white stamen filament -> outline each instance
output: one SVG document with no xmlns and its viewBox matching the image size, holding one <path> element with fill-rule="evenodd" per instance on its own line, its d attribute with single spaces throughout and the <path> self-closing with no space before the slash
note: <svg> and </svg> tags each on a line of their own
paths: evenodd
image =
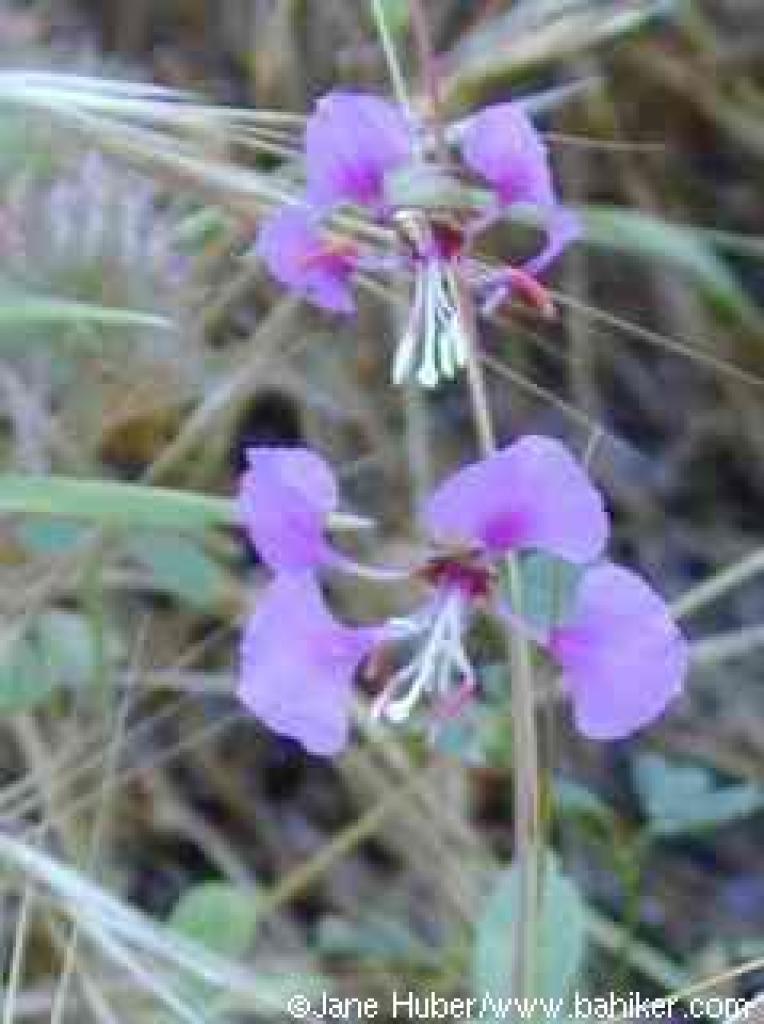
<svg viewBox="0 0 764 1024">
<path fill-rule="evenodd" d="M 417 273 L 412 305 L 404 335 L 398 345 L 394 359 L 392 377 L 393 382 L 396 386 L 401 384 L 410 374 L 414 366 L 417 344 L 418 323 L 422 312 L 424 297 L 423 275 Z"/>
<path fill-rule="evenodd" d="M 409 635 L 420 633 L 428 634 L 423 646 L 410 662 L 395 674 L 375 702 L 372 713 L 377 718 L 384 714 L 391 722 L 398 723 L 407 719 L 423 692 L 435 693 L 442 696 L 449 692 L 453 679 L 460 683 L 473 677 L 473 673 L 461 640 L 463 599 L 459 594 L 449 594 L 446 598 L 435 603 L 424 618 L 418 616 L 411 620 L 400 620 L 402 632 Z M 407 686 L 402 696 L 394 696 Z"/>
<path fill-rule="evenodd" d="M 424 272 L 425 277 L 424 290 L 424 322 L 423 357 L 416 375 L 418 381 L 424 388 L 433 388 L 438 382 L 437 357 L 438 307 L 437 277 L 433 273 L 433 266 L 428 264 Z"/>
<path fill-rule="evenodd" d="M 430 260 L 416 274 L 413 302 L 405 332 L 397 348 L 393 368 L 393 383 L 399 384 L 412 375 L 423 388 L 435 388 L 442 378 L 452 378 L 457 370 L 466 366 L 468 349 L 458 309 L 457 288 L 453 270 L 440 260 Z M 422 353 L 417 367 L 417 351 Z"/>
</svg>

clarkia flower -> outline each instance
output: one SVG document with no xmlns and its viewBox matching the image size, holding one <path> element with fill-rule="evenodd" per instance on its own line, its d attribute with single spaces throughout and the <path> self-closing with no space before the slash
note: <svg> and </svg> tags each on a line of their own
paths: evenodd
<svg viewBox="0 0 764 1024">
<path fill-rule="evenodd" d="M 251 448 L 240 488 L 239 510 L 250 539 L 275 576 L 245 629 L 239 694 L 246 707 L 275 731 L 291 736 L 315 753 L 334 753 L 346 742 L 354 676 L 364 658 L 386 651 L 398 664 L 374 703 L 374 713 L 395 722 L 405 720 L 424 695 L 434 701 L 436 712 L 452 713 L 475 694 L 477 674 L 464 643 L 476 609 L 492 611 L 519 624 L 500 598 L 496 561 L 511 553 L 535 549 L 585 567 L 602 556 L 609 526 L 602 497 L 571 455 L 557 440 L 529 435 L 485 459 L 463 468 L 439 484 L 423 508 L 421 525 L 429 541 L 414 565 L 396 569 L 359 566 L 330 545 L 324 531 L 339 502 L 339 490 L 332 470 L 318 455 L 304 449 Z M 580 732 L 595 739 L 624 736 L 657 717 L 680 689 L 687 665 L 687 646 L 661 598 L 634 573 L 605 562 L 585 568 L 569 617 L 545 633 L 520 621 L 519 625 L 559 663 Z M 323 601 L 317 576 L 331 568 L 360 573 L 379 581 L 415 579 L 428 585 L 428 596 L 408 614 L 377 625 L 352 627 L 336 620 Z"/>
<path fill-rule="evenodd" d="M 278 212 L 263 225 L 257 249 L 277 281 L 325 310 L 350 313 L 355 310 L 350 281 L 355 269 L 377 272 L 402 270 L 414 276 L 410 314 L 395 353 L 392 377 L 396 384 L 411 378 L 428 389 L 453 376 L 469 359 L 469 341 L 461 315 L 460 287 L 472 295 L 480 312 L 488 313 L 513 291 L 547 315 L 552 302 L 536 279 L 580 233 L 577 217 L 557 202 L 546 148 L 524 109 L 516 103 L 495 104 L 473 115 L 455 132 L 446 133 L 455 140 L 453 166 L 443 167 L 439 148 L 430 144 L 426 127 L 382 97 L 356 92 L 334 91 L 321 98 L 307 123 L 305 140 L 306 192 L 302 211 Z M 527 207 L 546 234 L 545 244 L 521 266 L 488 271 L 469 255 L 473 242 L 488 227 L 514 209 Z M 394 251 L 382 254 L 354 243 L 343 246 L 327 241 L 320 220 L 348 203 L 364 210 L 378 223 L 392 229 Z M 431 205 L 394 186 L 401 180 L 418 181 L 428 195 L 442 182 L 458 190 L 472 182 L 489 187 L 487 208 L 469 206 L 454 211 L 436 201 Z"/>
</svg>

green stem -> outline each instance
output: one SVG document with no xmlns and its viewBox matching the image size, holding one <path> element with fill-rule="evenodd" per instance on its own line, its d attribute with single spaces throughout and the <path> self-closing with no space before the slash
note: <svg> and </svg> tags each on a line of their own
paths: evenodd
<svg viewBox="0 0 764 1024">
<path fill-rule="evenodd" d="M 384 53 L 394 91 L 398 102 L 407 110 L 411 109 L 406 82 L 400 64 L 381 0 L 370 0 L 372 13 L 377 31 Z"/>
<path fill-rule="evenodd" d="M 448 161 L 448 147 L 442 119 L 440 83 L 435 54 L 432 44 L 428 21 L 422 0 L 409 0 L 409 9 L 414 37 L 418 53 L 422 87 L 429 109 L 425 112 L 434 129 L 436 143 L 440 158 L 446 165 Z"/>
<path fill-rule="evenodd" d="M 419 55 L 423 92 L 430 102 L 432 116 L 437 118 L 440 108 L 440 89 L 433 48 L 426 14 L 421 0 L 410 0 L 409 6 L 413 31 Z"/>
</svg>

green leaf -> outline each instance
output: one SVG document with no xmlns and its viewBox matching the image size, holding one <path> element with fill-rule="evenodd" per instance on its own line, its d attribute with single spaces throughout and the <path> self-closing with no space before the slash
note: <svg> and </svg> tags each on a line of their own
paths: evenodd
<svg viewBox="0 0 764 1024">
<path fill-rule="evenodd" d="M 4 513 L 77 519 L 99 525 L 190 530 L 231 525 L 236 517 L 232 500 L 195 493 L 105 480 L 89 480 L 52 476 L 32 476 L 9 474 L 0 476 L 0 514 Z"/>
<path fill-rule="evenodd" d="M 199 608 L 208 608 L 216 604 L 226 589 L 227 578 L 225 572 L 204 551 L 193 539 L 168 533 L 162 534 L 142 534 L 130 536 L 127 542 L 128 552 L 150 570 L 156 584 L 162 589 Z"/>
<path fill-rule="evenodd" d="M 6 631 L 0 638 L 0 714 L 9 715 L 32 710 L 46 701 L 56 687 L 56 681 L 42 649 L 34 640 L 29 630 L 12 629 Z"/>
<path fill-rule="evenodd" d="M 42 296 L 22 295 L 0 291 L 0 326 L 50 325 L 69 324 L 92 324 L 119 327 L 147 327 L 163 329 L 173 329 L 172 321 L 165 317 L 147 312 L 108 307 L 96 304 Z"/>
<path fill-rule="evenodd" d="M 751 783 L 717 787 L 713 772 L 701 764 L 672 762 L 658 754 L 647 753 L 636 757 L 633 768 L 635 788 L 649 820 L 648 827 L 653 835 L 665 837 L 709 829 L 747 817 L 764 809 L 764 788 Z"/>
<path fill-rule="evenodd" d="M 33 630 L 56 684 L 72 687 L 87 685 L 94 679 L 98 662 L 98 644 L 93 630 L 86 617 L 75 612 L 59 609 L 51 609 L 40 615 L 34 625 Z"/>
<path fill-rule="evenodd" d="M 696 283 L 712 297 L 728 308 L 749 315 L 752 309 L 751 301 L 722 260 L 718 257 L 702 232 L 636 211 L 606 206 L 587 206 L 579 210 L 583 224 L 585 240 L 592 245 L 634 253 L 645 258 L 675 265 L 695 279 Z"/>
<path fill-rule="evenodd" d="M 222 233 L 227 225 L 227 218 L 221 210 L 211 207 L 204 207 L 185 216 L 175 229 L 173 235 L 174 239 L 179 245 L 191 248 L 200 245 L 216 240 Z"/>
<path fill-rule="evenodd" d="M 744 819 L 764 810 L 764 789 L 754 784 L 742 784 L 733 786 L 727 786 L 705 794 L 693 808 L 687 808 L 682 817 L 675 816 L 669 819 L 654 819 L 649 826 L 654 835 L 667 837 L 693 831 L 704 831 Z"/>
<path fill-rule="evenodd" d="M 258 908 L 258 899 L 256 891 L 221 881 L 207 881 L 192 886 L 181 897 L 171 914 L 168 924 L 173 931 L 199 943 L 218 955 L 234 959 L 242 956 L 250 946 L 256 931 Z"/>
<path fill-rule="evenodd" d="M 18 529 L 18 537 L 22 544 L 31 552 L 45 555 L 60 554 L 84 539 L 85 531 L 81 525 L 64 520 L 29 520 L 22 523 Z"/>
<path fill-rule="evenodd" d="M 555 801 L 560 814 L 592 818 L 605 824 L 613 823 L 614 811 L 595 793 L 575 780 L 561 778 L 556 780 L 554 788 Z"/>
<path fill-rule="evenodd" d="M 355 959 L 396 961 L 410 965 L 414 963 L 436 965 L 438 959 L 434 951 L 425 946 L 400 920 L 378 913 L 370 913 L 367 918 L 355 923 L 336 916 L 328 916 L 322 919 L 317 936 L 317 944 L 321 954 L 338 957 L 351 957 Z"/>
<path fill-rule="evenodd" d="M 15 838 L 8 829 L 0 829 L 0 861 L 4 872 L 40 885 L 54 908 L 72 918 L 98 949 L 105 940 L 109 943 L 107 949 L 120 947 L 134 952 L 161 983 L 161 992 L 157 992 L 166 1008 L 175 1010 L 176 1003 L 165 998 L 183 985 L 204 991 L 208 997 L 203 1003 L 206 1012 L 210 1005 L 210 992 L 219 993 L 230 1007 L 265 1020 L 282 1019 L 284 1004 L 291 994 L 302 993 L 312 1001 L 331 988 L 329 979 L 299 971 L 260 972 L 239 965 L 182 936 L 90 881 L 87 875 L 44 853 L 32 839 Z M 169 971 L 179 979 L 177 988 L 170 984 Z M 180 1019 L 175 1012 L 170 1019 L 176 1024 Z"/>
<path fill-rule="evenodd" d="M 86 619 L 78 613 L 59 609 L 51 609 L 44 612 L 25 627 L 8 630 L 0 641 L 0 714 L 11 714 L 32 710 L 46 701 L 57 688 L 63 686 L 75 688 L 87 685 L 94 679 L 98 655 L 96 639 Z"/>
<path fill-rule="evenodd" d="M 0 513 L 78 520 L 98 525 L 153 529 L 193 530 L 234 525 L 237 521 L 236 506 L 231 499 L 184 491 L 105 480 L 89 480 L 58 476 L 41 476 L 6 474 L 0 476 Z M 335 529 L 365 529 L 372 525 L 369 520 L 352 515 L 332 515 L 328 525 Z"/>
<path fill-rule="evenodd" d="M 514 81 L 528 82 L 528 69 L 551 66 L 555 68 L 571 54 L 581 57 L 581 52 L 637 32 L 653 18 L 662 16 L 670 10 L 673 0 L 652 0 L 638 4 L 612 4 L 566 2 L 513 4 L 509 11 L 492 18 L 480 18 L 476 28 L 468 32 L 450 54 L 444 87 L 450 100 L 455 92 L 477 93 L 476 100 L 491 82 L 500 83 L 505 87 Z"/>
<path fill-rule="evenodd" d="M 533 995 L 539 998 L 565 1000 L 580 972 L 585 947 L 586 917 L 585 905 L 574 883 L 561 874 L 554 854 L 548 851 L 543 862 L 543 892 L 537 926 L 538 942 L 535 959 L 535 979 Z M 478 923 L 473 953 L 472 986 L 476 998 L 490 1001 L 491 1006 L 483 1005 L 494 1012 L 493 1020 L 503 1019 L 500 1001 L 513 999 L 513 966 L 516 956 L 515 930 L 520 906 L 520 872 L 514 864 L 500 874 L 488 898 L 486 907 Z"/>
<path fill-rule="evenodd" d="M 549 627 L 558 623 L 565 617 L 570 608 L 576 588 L 582 574 L 581 568 L 539 551 L 523 556 L 520 562 L 520 573 L 522 592 L 522 615 L 533 624 L 542 627 Z"/>
<path fill-rule="evenodd" d="M 485 707 L 473 702 L 463 709 L 455 716 L 440 723 L 431 740 L 432 748 L 444 756 L 471 766 L 482 766 L 495 763 L 496 756 L 492 748 L 492 742 L 495 738 L 497 718 L 495 708 Z M 509 734 L 502 719 L 502 734 Z"/>
</svg>

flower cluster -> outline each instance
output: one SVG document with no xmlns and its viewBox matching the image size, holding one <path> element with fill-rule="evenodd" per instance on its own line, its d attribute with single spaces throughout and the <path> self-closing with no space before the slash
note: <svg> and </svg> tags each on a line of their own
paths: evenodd
<svg viewBox="0 0 764 1024">
<path fill-rule="evenodd" d="M 0 251 L 6 272 L 26 288 L 52 289 L 87 300 L 100 301 L 107 290 L 110 303 L 143 308 L 173 306 L 178 289 L 186 280 L 188 268 L 177 242 L 177 218 L 172 210 L 164 207 L 154 186 L 140 175 L 109 162 L 98 151 L 90 151 L 85 158 L 49 183 L 22 174 L 10 183 L 0 210 Z"/>
<path fill-rule="evenodd" d="M 453 151 L 433 142 L 425 128 L 392 103 L 374 95 L 336 91 L 321 98 L 307 124 L 305 143 L 307 194 L 298 205 L 281 208 L 263 225 L 255 248 L 278 282 L 327 311 L 352 314 L 356 308 L 351 283 L 354 273 L 403 270 L 414 277 L 413 295 L 407 325 L 397 347 L 392 376 L 396 383 L 412 378 L 427 389 L 452 376 L 468 359 L 469 343 L 463 320 L 459 290 L 466 287 L 479 310 L 494 309 L 513 289 L 547 314 L 551 306 L 536 278 L 578 234 L 577 219 L 557 202 L 546 150 L 522 105 L 508 102 L 486 107 L 453 130 Z M 525 211 L 547 236 L 539 252 L 521 266 L 489 270 L 470 254 L 473 242 L 486 229 L 504 217 Z M 345 205 L 363 209 L 379 223 L 393 229 L 398 244 L 392 253 L 381 254 L 370 246 L 329 234 L 329 215 Z M 446 194 L 452 202 L 439 201 Z"/>
<path fill-rule="evenodd" d="M 681 688 L 687 665 L 687 645 L 661 598 L 637 574 L 602 559 L 610 527 L 602 498 L 572 455 L 555 439 L 528 435 L 491 456 L 461 469 L 438 486 L 424 507 L 420 525 L 430 541 L 415 564 L 402 568 L 372 568 L 356 564 L 328 542 L 325 529 L 340 500 L 332 469 L 316 454 L 304 449 L 251 447 L 239 497 L 240 518 L 253 545 L 275 575 L 244 630 L 239 696 L 249 710 L 274 730 L 297 740 L 311 752 L 327 755 L 340 751 L 347 741 L 354 675 L 364 658 L 384 650 L 399 664 L 374 704 L 374 713 L 395 722 L 405 719 L 424 695 L 445 710 L 457 710 L 476 689 L 478 676 L 464 641 L 476 612 L 489 611 L 524 632 L 560 666 L 564 691 L 570 696 L 578 729 L 589 738 L 621 738 L 656 718 Z M 504 556 L 534 549 L 583 567 L 572 605 L 564 622 L 544 630 L 526 622 L 504 601 L 498 569 Z M 336 620 L 323 601 L 318 575 L 334 568 L 381 580 L 417 578 L 428 586 L 428 597 L 408 615 L 370 626 L 350 626 Z"/>
</svg>

